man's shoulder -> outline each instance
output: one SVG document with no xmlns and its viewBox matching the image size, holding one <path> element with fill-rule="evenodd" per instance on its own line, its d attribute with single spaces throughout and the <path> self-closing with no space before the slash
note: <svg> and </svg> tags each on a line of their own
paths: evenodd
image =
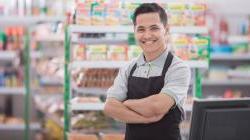
<svg viewBox="0 0 250 140">
<path fill-rule="evenodd" d="M 190 69 L 190 68 L 187 62 L 178 57 L 179 56 L 174 55 L 172 62 L 170 66 L 170 69 L 177 69 L 181 68 L 186 69 Z"/>
<path fill-rule="evenodd" d="M 129 74 L 135 64 L 137 63 L 138 59 L 139 58 L 134 58 L 131 60 L 127 62 L 129 63 L 127 63 L 123 66 L 120 68 L 120 72 L 123 73 L 125 73 L 127 76 Z"/>
</svg>

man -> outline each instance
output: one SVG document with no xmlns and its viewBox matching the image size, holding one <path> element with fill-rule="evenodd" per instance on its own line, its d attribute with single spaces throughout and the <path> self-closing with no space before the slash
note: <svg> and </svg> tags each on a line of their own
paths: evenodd
<svg viewBox="0 0 250 140">
<path fill-rule="evenodd" d="M 126 123 L 126 127 L 125 140 L 179 140 L 180 139 L 179 123 L 181 122 L 183 114 L 183 103 L 187 94 L 190 78 L 190 69 L 184 62 L 169 52 L 169 48 L 167 47 L 168 37 L 168 33 L 167 16 L 164 9 L 155 3 L 146 3 L 139 6 L 135 11 L 133 19 L 135 37 L 139 45 L 143 49 L 143 54 L 137 59 L 131 62 L 128 66 L 121 68 L 116 78 L 112 87 L 107 92 L 107 98 L 104 109 L 105 114 L 115 119 Z"/>
</svg>

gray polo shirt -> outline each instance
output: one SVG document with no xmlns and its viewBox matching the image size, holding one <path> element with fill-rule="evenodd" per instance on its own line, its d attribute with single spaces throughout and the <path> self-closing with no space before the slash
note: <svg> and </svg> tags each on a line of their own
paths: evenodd
<svg viewBox="0 0 250 140">
<path fill-rule="evenodd" d="M 114 98 L 120 101 L 122 101 L 126 100 L 128 88 L 127 89 L 128 82 L 128 78 L 131 70 L 135 63 L 137 63 L 137 67 L 134 72 L 132 76 L 139 77 L 147 78 L 161 75 L 164 65 L 166 59 L 168 54 L 168 50 L 166 49 L 158 58 L 150 62 L 146 62 L 142 53 L 138 58 L 137 58 L 133 60 L 127 65 L 123 67 L 120 69 L 118 74 L 114 81 L 114 84 L 108 89 L 107 94 L 107 98 L 113 97 Z M 179 108 L 182 112 L 183 111 L 183 107 L 184 101 L 187 95 L 188 88 L 190 83 L 191 72 L 189 66 L 182 60 L 176 56 L 174 56 L 171 64 L 165 76 L 165 81 L 164 86 L 162 89 L 160 93 L 166 94 L 170 96 L 174 99 L 176 104 Z"/>
</svg>

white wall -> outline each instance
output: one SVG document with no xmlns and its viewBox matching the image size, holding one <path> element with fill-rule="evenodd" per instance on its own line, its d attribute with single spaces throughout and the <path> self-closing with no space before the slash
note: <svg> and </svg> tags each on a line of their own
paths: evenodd
<svg viewBox="0 0 250 140">
<path fill-rule="evenodd" d="M 213 7 L 213 10 L 217 11 L 219 13 L 234 15 L 236 15 L 249 14 L 250 16 L 250 0 L 206 0 L 209 5 L 212 5 L 209 7 Z"/>
</svg>

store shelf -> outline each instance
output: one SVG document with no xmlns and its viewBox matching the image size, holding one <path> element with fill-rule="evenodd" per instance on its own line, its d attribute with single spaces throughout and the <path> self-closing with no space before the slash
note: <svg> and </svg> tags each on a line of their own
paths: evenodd
<svg viewBox="0 0 250 140">
<path fill-rule="evenodd" d="M 170 33 L 174 33 L 187 34 L 208 34 L 208 28 L 204 26 L 205 27 L 201 26 L 179 26 L 181 27 L 177 26 L 172 26 L 174 27 L 170 27 Z"/>
<path fill-rule="evenodd" d="M 95 111 L 93 110 L 98 111 L 102 111 L 104 108 L 104 103 L 74 103 L 70 105 L 70 107 L 72 111 Z"/>
<path fill-rule="evenodd" d="M 60 78 L 56 79 L 58 78 L 48 77 L 42 77 L 40 80 L 40 84 L 46 86 L 46 85 L 55 86 L 62 86 L 63 84 L 63 80 L 58 79 Z"/>
<path fill-rule="evenodd" d="M 102 111 L 104 109 L 104 105 L 106 104 L 102 103 L 77 103 L 79 104 L 75 103 L 74 104 L 70 104 L 72 105 L 70 106 L 72 111 L 91 111 L 89 110 L 94 111 Z M 185 105 L 184 108 L 185 111 L 192 111 L 192 105 Z"/>
<path fill-rule="evenodd" d="M 232 44 L 237 43 L 249 43 L 250 41 L 250 37 L 248 36 L 242 36 L 238 35 L 240 36 L 234 35 L 236 36 L 229 36 L 228 39 L 228 43 Z"/>
<path fill-rule="evenodd" d="M 74 88 L 74 92 L 75 90 L 79 95 L 79 93 L 84 94 L 97 95 L 98 96 L 102 95 L 106 95 L 106 93 L 107 89 L 101 88 Z"/>
<path fill-rule="evenodd" d="M 126 43 L 127 45 L 128 41 L 127 39 L 113 39 L 99 38 L 95 39 L 91 38 L 72 38 L 72 42 L 77 43 L 92 44 L 119 44 L 124 43 L 124 44 Z"/>
<path fill-rule="evenodd" d="M 21 131 L 25 130 L 25 125 L 23 124 L 0 124 L 0 130 L 11 130 L 9 131 L 19 130 Z M 41 128 L 40 124 L 38 123 L 33 123 L 29 125 L 31 131 L 32 130 L 40 130 Z"/>
<path fill-rule="evenodd" d="M 63 42 L 64 40 L 64 34 L 49 34 L 47 35 L 36 37 L 33 39 L 39 42 Z"/>
<path fill-rule="evenodd" d="M 70 25 L 69 30 L 70 32 L 75 33 L 83 33 L 81 32 L 88 33 L 133 33 L 134 31 L 133 26 L 98 26 L 88 26 L 74 25 Z M 170 33 L 175 33 L 192 34 L 206 34 L 208 33 L 208 29 L 207 27 L 187 26 L 177 27 L 179 26 L 172 26 L 174 27 L 170 27 Z"/>
<path fill-rule="evenodd" d="M 120 68 L 128 64 L 130 62 L 128 61 L 74 61 L 72 64 L 71 68 L 75 69 L 76 68 Z"/>
<path fill-rule="evenodd" d="M 233 79 L 217 80 L 212 80 L 204 79 L 202 83 L 203 86 L 250 86 L 250 80 L 238 79 Z"/>
<path fill-rule="evenodd" d="M 236 77 L 235 78 L 237 77 L 240 78 L 246 78 L 250 79 L 250 71 L 243 71 L 229 70 L 228 72 L 228 76 L 232 77 Z"/>
<path fill-rule="evenodd" d="M 23 87 L 19 87 L 15 88 L 11 87 L 0 87 L 0 95 L 4 95 L 2 94 L 7 95 L 23 95 L 25 92 L 25 88 Z"/>
<path fill-rule="evenodd" d="M 185 61 L 188 65 L 190 68 L 208 68 L 209 65 L 207 61 L 197 60 L 193 60 L 189 61 Z"/>
<path fill-rule="evenodd" d="M 42 56 L 43 54 L 39 51 L 31 51 L 30 57 L 34 59 L 38 59 L 43 57 Z"/>
<path fill-rule="evenodd" d="M 74 25 L 70 25 L 69 27 L 69 31 L 73 33 L 83 33 L 81 32 L 88 33 L 133 33 L 133 26 L 90 26 Z"/>
<path fill-rule="evenodd" d="M 71 67 L 72 69 L 79 68 L 119 68 L 123 67 L 129 63 L 129 61 L 76 61 L 72 63 Z M 208 62 L 206 61 L 184 61 L 192 68 L 208 68 Z"/>
<path fill-rule="evenodd" d="M 0 26 L 5 26 L 18 25 L 29 26 L 29 25 L 38 23 L 43 22 L 51 22 L 64 21 L 65 19 L 65 17 L 63 16 L 53 16 L 55 17 L 51 16 L 52 17 L 48 16 L 0 16 Z"/>
<path fill-rule="evenodd" d="M 248 60 L 250 61 L 250 54 L 211 54 L 211 60 L 224 60 L 233 61 Z"/>
<path fill-rule="evenodd" d="M 13 62 L 17 57 L 17 55 L 15 51 L 0 51 L 0 61 Z"/>
</svg>

